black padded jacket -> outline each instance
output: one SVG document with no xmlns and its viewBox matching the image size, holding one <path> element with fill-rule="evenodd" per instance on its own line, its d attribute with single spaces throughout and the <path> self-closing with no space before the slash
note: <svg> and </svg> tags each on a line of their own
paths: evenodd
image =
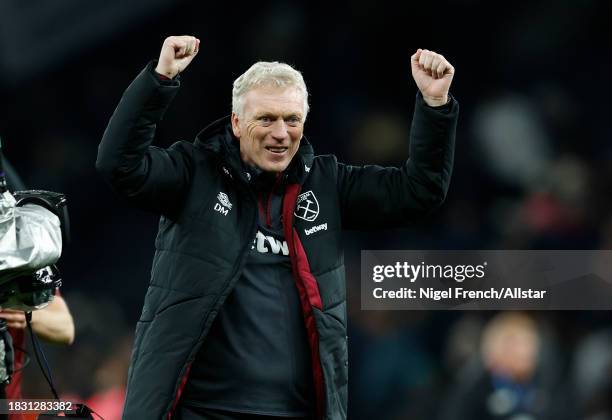
<svg viewBox="0 0 612 420">
<path fill-rule="evenodd" d="M 137 323 L 123 419 L 149 419 L 172 418 L 189 373 L 190 366 L 205 338 L 215 317 L 240 275 L 250 246 L 256 235 L 258 204 L 240 160 L 239 149 L 227 118 L 217 121 L 200 132 L 194 142 L 179 141 L 167 149 L 151 146 L 156 128 L 180 85 L 180 81 L 159 81 L 152 62 L 130 84 L 110 120 L 100 145 L 96 165 L 99 172 L 118 193 L 136 206 L 161 214 L 151 277 L 140 319 Z M 418 94 L 411 131 L 409 160 L 400 168 L 385 168 L 378 166 L 350 166 L 338 162 L 334 156 L 314 156 L 312 147 L 304 138 L 284 177 L 283 224 L 310 345 L 317 419 L 346 419 L 348 373 L 345 274 L 341 236 L 342 229 L 368 229 L 404 226 L 442 203 L 446 195 L 452 170 L 458 105 L 455 100 L 440 108 L 430 108 Z"/>
</svg>

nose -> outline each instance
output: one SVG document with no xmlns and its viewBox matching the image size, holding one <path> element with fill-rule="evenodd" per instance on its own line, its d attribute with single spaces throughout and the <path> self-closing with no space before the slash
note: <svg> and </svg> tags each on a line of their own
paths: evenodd
<svg viewBox="0 0 612 420">
<path fill-rule="evenodd" d="M 271 136 L 275 139 L 281 141 L 285 139 L 288 135 L 287 125 L 283 119 L 279 119 L 274 122 L 272 129 Z"/>
</svg>

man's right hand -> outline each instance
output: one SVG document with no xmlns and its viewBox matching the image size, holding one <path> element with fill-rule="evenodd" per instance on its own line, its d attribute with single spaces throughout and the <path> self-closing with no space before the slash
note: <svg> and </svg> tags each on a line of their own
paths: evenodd
<svg viewBox="0 0 612 420">
<path fill-rule="evenodd" d="M 173 78 L 187 67 L 199 51 L 200 40 L 192 36 L 170 36 L 164 40 L 157 65 L 155 71 L 160 74 L 169 78 Z"/>
</svg>

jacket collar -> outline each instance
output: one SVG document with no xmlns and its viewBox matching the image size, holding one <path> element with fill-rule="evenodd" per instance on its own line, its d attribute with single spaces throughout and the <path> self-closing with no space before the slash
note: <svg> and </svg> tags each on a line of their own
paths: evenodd
<svg viewBox="0 0 612 420">
<path fill-rule="evenodd" d="M 244 182 L 249 183 L 257 178 L 263 172 L 258 168 L 252 167 L 248 167 L 241 161 L 238 140 L 234 136 L 231 127 L 230 116 L 226 116 L 213 122 L 204 128 L 196 137 L 194 144 L 197 148 L 209 151 L 216 155 L 223 171 L 231 173 L 232 177 L 236 176 Z M 303 184 L 311 168 L 314 157 L 314 152 L 312 147 L 304 135 L 300 143 L 300 147 L 288 167 L 284 174 L 285 179 L 287 183 L 292 183 Z"/>
</svg>

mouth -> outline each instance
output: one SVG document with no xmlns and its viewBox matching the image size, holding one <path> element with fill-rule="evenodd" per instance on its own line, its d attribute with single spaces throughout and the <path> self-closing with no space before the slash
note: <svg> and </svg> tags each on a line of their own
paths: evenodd
<svg viewBox="0 0 612 420">
<path fill-rule="evenodd" d="M 288 147 L 272 146 L 266 146 L 265 149 L 270 152 L 276 154 L 280 155 L 284 153 L 288 150 Z"/>
</svg>

